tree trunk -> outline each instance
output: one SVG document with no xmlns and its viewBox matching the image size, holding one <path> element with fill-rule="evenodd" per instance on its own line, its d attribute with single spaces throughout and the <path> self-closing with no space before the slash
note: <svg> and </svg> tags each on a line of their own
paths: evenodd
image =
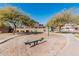
<svg viewBox="0 0 79 59">
<path fill-rule="evenodd" d="M 16 32 L 16 23 L 14 23 L 14 27 L 13 34 L 17 33 Z"/>
<path fill-rule="evenodd" d="M 61 32 L 61 27 L 63 26 L 59 26 L 59 32 Z"/>
</svg>

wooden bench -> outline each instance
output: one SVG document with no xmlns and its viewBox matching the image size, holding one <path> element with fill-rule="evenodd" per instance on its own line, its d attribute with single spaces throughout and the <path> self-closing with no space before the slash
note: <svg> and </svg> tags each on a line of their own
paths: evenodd
<svg viewBox="0 0 79 59">
<path fill-rule="evenodd" d="M 32 40 L 25 42 L 24 41 L 25 45 L 30 45 L 31 47 L 35 46 L 39 44 L 39 42 L 43 42 L 41 41 L 45 42 L 44 39 L 45 38 L 43 38 L 36 40 Z"/>
</svg>

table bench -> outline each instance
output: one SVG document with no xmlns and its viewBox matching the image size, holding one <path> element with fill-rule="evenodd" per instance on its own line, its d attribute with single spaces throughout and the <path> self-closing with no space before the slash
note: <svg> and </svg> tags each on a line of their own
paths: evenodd
<svg viewBox="0 0 79 59">
<path fill-rule="evenodd" d="M 42 39 L 34 40 L 30 40 L 26 42 L 25 43 L 24 41 L 25 45 L 30 45 L 31 47 L 35 46 L 39 44 L 39 42 L 47 42 L 43 39 L 45 38 L 40 38 Z"/>
</svg>

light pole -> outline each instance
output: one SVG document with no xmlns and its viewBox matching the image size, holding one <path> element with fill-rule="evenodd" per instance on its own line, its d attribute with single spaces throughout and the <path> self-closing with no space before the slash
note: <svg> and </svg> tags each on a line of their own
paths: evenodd
<svg viewBox="0 0 79 59">
<path fill-rule="evenodd" d="M 48 27 L 48 37 L 49 35 L 49 25 Z"/>
</svg>

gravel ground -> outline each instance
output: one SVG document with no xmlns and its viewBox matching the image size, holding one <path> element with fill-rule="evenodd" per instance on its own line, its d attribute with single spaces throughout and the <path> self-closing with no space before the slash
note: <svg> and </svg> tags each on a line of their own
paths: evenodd
<svg viewBox="0 0 79 59">
<path fill-rule="evenodd" d="M 60 34 L 54 33 L 50 33 L 50 34 L 49 38 L 46 33 L 42 33 L 44 34 L 39 34 L 35 35 L 31 34 L 32 35 L 25 35 L 16 37 L 2 44 L 0 44 L 0 55 L 7 56 L 50 56 L 54 55 L 55 56 L 61 51 L 62 51 L 65 46 L 67 42 L 66 38 L 62 35 Z M 45 38 L 47 42 L 42 43 L 36 46 L 30 48 L 29 45 L 25 45 L 24 42 L 28 41 L 26 40 L 35 39 L 33 40 L 41 38 L 44 37 Z M 0 38 L 5 35 L 6 34 L 0 34 Z M 7 34 L 6 37 L 10 36 L 10 34 Z"/>
</svg>

